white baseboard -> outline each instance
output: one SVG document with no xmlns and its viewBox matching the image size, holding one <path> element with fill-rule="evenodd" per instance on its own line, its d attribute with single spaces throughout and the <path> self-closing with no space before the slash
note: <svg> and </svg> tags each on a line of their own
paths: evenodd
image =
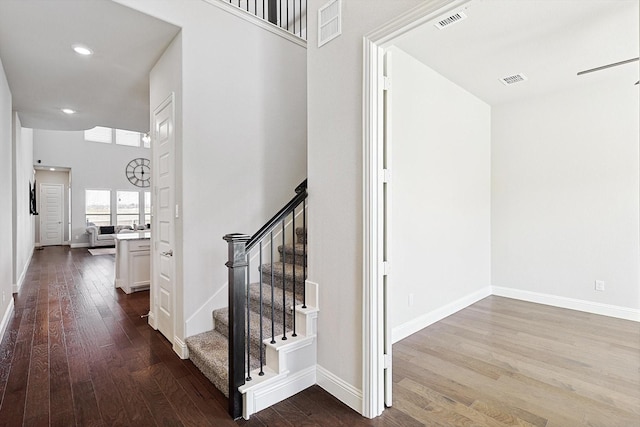
<svg viewBox="0 0 640 427">
<path fill-rule="evenodd" d="M 490 296 L 492 291 L 491 287 L 487 286 L 471 294 L 465 296 L 444 306 L 422 315 L 412 320 L 392 329 L 392 343 L 395 343 L 417 332 L 422 329 L 451 315 L 477 302 L 486 297 Z"/>
<path fill-rule="evenodd" d="M 316 365 L 316 374 L 317 384 L 322 388 L 342 402 L 360 414 L 362 414 L 363 404 L 363 395 L 361 390 L 346 382 L 331 372 L 319 365 Z"/>
<path fill-rule="evenodd" d="M 9 323 L 9 321 L 13 313 L 14 309 L 14 300 L 12 296 L 9 303 L 0 323 L 0 341 L 1 343 Z"/>
<path fill-rule="evenodd" d="M 275 404 L 294 395 L 316 383 L 316 367 L 315 365 L 290 375 L 277 376 L 273 381 L 266 382 L 244 392 L 244 409 L 243 418 L 248 419 L 251 415 Z"/>
<path fill-rule="evenodd" d="M 511 288 L 493 286 L 492 291 L 493 295 L 521 300 L 580 311 L 622 319 L 640 322 L 640 310 L 636 309 L 571 298 L 522 290 Z"/>
<path fill-rule="evenodd" d="M 35 248 L 35 246 L 32 246 L 31 250 L 28 257 L 23 269 L 18 279 L 16 284 L 13 284 L 12 291 L 14 293 L 18 293 L 23 284 L 26 277 L 26 274 L 30 265 Z"/>
<path fill-rule="evenodd" d="M 176 354 L 182 359 L 188 359 L 189 357 L 189 353 L 188 348 L 185 342 L 178 337 L 174 335 L 173 342 L 173 349 Z"/>
<path fill-rule="evenodd" d="M 71 243 L 70 246 L 70 248 L 80 248 L 89 247 L 89 243 Z"/>
</svg>

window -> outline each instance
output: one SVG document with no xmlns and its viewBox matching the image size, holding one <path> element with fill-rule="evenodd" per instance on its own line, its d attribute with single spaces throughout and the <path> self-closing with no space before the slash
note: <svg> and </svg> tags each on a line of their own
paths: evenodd
<svg viewBox="0 0 640 427">
<path fill-rule="evenodd" d="M 114 140 L 116 144 L 126 146 L 150 148 L 150 140 L 147 134 L 143 134 L 139 132 L 97 126 L 91 129 L 84 131 L 84 139 L 87 141 L 111 144 Z"/>
<path fill-rule="evenodd" d="M 138 132 L 128 131 L 127 130 L 115 129 L 115 138 L 116 144 L 136 147 L 140 147 L 141 144 L 142 134 Z"/>
<path fill-rule="evenodd" d="M 140 205 L 140 193 L 136 191 L 117 191 L 117 206 L 116 217 L 117 215 L 116 225 L 130 226 L 133 227 L 139 223 Z"/>
<path fill-rule="evenodd" d="M 145 191 L 147 192 L 144 192 L 144 224 L 150 224 L 151 222 L 151 194 L 149 191 Z"/>
<path fill-rule="evenodd" d="M 91 223 L 98 226 L 106 226 L 111 224 L 111 190 L 85 190 L 85 206 L 86 222 L 88 226 Z"/>
<path fill-rule="evenodd" d="M 103 143 L 112 143 L 112 128 L 100 127 L 99 126 L 84 131 L 84 137 L 86 141 L 98 142 Z"/>
</svg>

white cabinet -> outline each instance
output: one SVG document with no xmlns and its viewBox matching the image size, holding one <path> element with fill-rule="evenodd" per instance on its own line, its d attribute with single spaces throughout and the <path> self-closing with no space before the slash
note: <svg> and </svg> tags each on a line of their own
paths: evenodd
<svg viewBox="0 0 640 427">
<path fill-rule="evenodd" d="M 150 232 L 137 232 L 137 233 L 116 234 L 116 264 L 115 287 L 120 287 L 124 292 L 128 294 L 136 291 L 149 289 L 150 285 Z"/>
</svg>

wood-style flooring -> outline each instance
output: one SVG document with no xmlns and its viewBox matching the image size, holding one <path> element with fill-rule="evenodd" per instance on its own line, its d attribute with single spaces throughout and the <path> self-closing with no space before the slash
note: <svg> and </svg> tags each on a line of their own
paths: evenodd
<svg viewBox="0 0 640 427">
<path fill-rule="evenodd" d="M 23 287 L 15 297 L 15 310 L 0 346 L 0 426 L 158 426 L 469 426 L 557 426 L 640 427 L 640 327 L 637 323 L 496 297 L 487 298 L 394 345 L 394 405 L 374 420 L 364 419 L 316 385 L 245 420 L 232 421 L 226 413 L 226 400 L 190 362 L 178 359 L 167 340 L 149 327 L 143 315 L 149 310 L 148 291 L 127 295 L 113 287 L 114 259 L 113 255 L 92 256 L 84 249 L 50 247 L 35 252 Z"/>
</svg>

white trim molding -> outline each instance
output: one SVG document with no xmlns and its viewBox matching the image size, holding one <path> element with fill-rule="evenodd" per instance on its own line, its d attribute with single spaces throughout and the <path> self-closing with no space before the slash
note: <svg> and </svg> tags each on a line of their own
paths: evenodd
<svg viewBox="0 0 640 427">
<path fill-rule="evenodd" d="M 80 248 L 89 247 L 89 243 L 70 243 L 70 248 Z"/>
<path fill-rule="evenodd" d="M 318 385 L 351 408 L 359 413 L 362 413 L 363 399 L 363 395 L 362 391 L 353 386 L 331 372 L 319 365 L 316 365 L 316 380 Z"/>
<path fill-rule="evenodd" d="M 1 322 L 0 323 L 0 342 L 2 342 L 5 333 L 9 323 L 11 317 L 14 311 L 14 299 L 12 296 L 8 305 Z"/>
<path fill-rule="evenodd" d="M 485 298 L 492 294 L 492 288 L 487 286 L 475 292 L 465 296 L 444 306 L 438 308 L 430 312 L 424 314 L 412 320 L 394 328 L 392 332 L 392 342 L 395 343 L 417 332 L 422 329 L 447 317 Z"/>
<path fill-rule="evenodd" d="M 471 0 L 436 0 L 423 3 L 367 34 L 363 38 L 363 217 L 363 360 L 362 415 L 371 418 L 380 415 L 384 409 L 384 371 L 383 358 L 385 334 L 383 316 L 385 305 L 381 266 L 382 260 L 382 219 L 381 214 L 383 207 L 381 190 L 384 177 L 382 167 L 383 129 L 383 89 L 382 81 L 384 69 L 383 65 L 384 51 L 396 38 L 442 14 L 462 6 Z"/>
<path fill-rule="evenodd" d="M 181 339 L 178 336 L 174 335 L 173 345 L 173 349 L 176 354 L 182 359 L 188 359 L 189 357 L 189 351 L 187 346 L 185 342 Z"/>
<path fill-rule="evenodd" d="M 640 322 L 640 309 L 636 309 L 571 298 L 522 290 L 512 288 L 492 286 L 492 293 L 493 295 L 563 308 L 628 320 Z"/>
</svg>

